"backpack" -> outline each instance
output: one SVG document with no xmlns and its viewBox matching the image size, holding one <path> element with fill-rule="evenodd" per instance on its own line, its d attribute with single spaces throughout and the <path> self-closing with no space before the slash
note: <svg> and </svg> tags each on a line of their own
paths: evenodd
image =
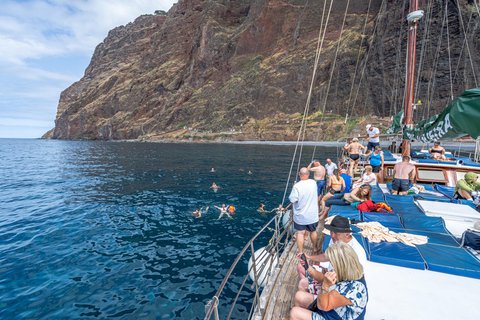
<svg viewBox="0 0 480 320">
<path fill-rule="evenodd" d="M 467 246 L 475 250 L 480 250 L 480 231 L 469 229 L 468 229 L 462 234 L 461 241 L 461 247 L 466 246 Z"/>
<path fill-rule="evenodd" d="M 367 200 L 362 202 L 357 205 L 357 209 L 363 212 L 369 212 L 376 211 L 376 207 L 375 202 L 374 202 L 371 200 Z"/>
</svg>

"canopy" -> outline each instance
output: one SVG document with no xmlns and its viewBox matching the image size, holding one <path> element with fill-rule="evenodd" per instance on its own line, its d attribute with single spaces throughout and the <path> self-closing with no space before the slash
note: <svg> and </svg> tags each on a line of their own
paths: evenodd
<svg viewBox="0 0 480 320">
<path fill-rule="evenodd" d="M 432 142 L 446 140 L 450 140 L 467 135 L 475 139 L 480 135 L 480 126 L 477 124 L 480 123 L 480 88 L 474 88 L 466 91 L 452 101 L 445 109 L 442 113 L 423 120 L 416 124 L 414 129 L 404 129 L 403 138 L 407 140 L 417 140 L 423 142 Z M 394 117 L 394 123 L 387 129 L 386 133 L 398 133 L 402 128 L 403 110 Z"/>
</svg>

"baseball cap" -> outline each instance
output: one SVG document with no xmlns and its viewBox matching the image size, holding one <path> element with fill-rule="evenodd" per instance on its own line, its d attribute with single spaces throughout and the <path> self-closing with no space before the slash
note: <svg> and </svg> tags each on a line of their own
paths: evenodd
<svg viewBox="0 0 480 320">
<path fill-rule="evenodd" d="M 366 129 L 368 130 L 371 126 L 369 123 L 367 126 L 366 124 Z"/>
</svg>

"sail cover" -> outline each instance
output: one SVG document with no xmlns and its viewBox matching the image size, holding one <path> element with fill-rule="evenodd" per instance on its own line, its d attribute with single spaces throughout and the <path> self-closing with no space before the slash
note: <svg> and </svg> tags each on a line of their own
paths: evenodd
<svg viewBox="0 0 480 320">
<path fill-rule="evenodd" d="M 446 140 L 450 140 L 467 135 L 475 139 L 480 135 L 480 88 L 474 88 L 466 91 L 452 101 L 445 109 L 442 113 L 423 120 L 416 124 L 414 129 L 405 129 L 403 133 L 403 138 L 409 140 L 417 140 L 423 142 L 432 142 Z M 394 123 L 387 129 L 386 133 L 396 133 L 402 130 L 403 114 L 403 110 L 394 117 Z"/>
</svg>

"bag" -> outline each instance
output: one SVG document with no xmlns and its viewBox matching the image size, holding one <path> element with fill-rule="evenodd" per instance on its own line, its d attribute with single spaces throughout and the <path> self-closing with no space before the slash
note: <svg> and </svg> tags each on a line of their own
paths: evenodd
<svg viewBox="0 0 480 320">
<path fill-rule="evenodd" d="M 376 210 L 376 207 L 375 202 L 374 202 L 371 200 L 366 200 L 357 205 L 357 209 L 363 212 L 371 212 Z"/>
<path fill-rule="evenodd" d="M 380 212 L 393 212 L 392 208 L 385 203 L 381 202 L 380 203 L 376 203 L 376 207 L 375 211 Z"/>
<path fill-rule="evenodd" d="M 480 231 L 472 230 L 473 229 L 468 229 L 462 234 L 461 241 L 461 247 L 466 246 L 467 246 L 475 250 L 480 250 Z"/>
<path fill-rule="evenodd" d="M 318 311 L 317 300 L 318 299 L 314 299 L 314 301 L 306 308 L 309 310 L 313 312 L 317 312 Z"/>
</svg>

